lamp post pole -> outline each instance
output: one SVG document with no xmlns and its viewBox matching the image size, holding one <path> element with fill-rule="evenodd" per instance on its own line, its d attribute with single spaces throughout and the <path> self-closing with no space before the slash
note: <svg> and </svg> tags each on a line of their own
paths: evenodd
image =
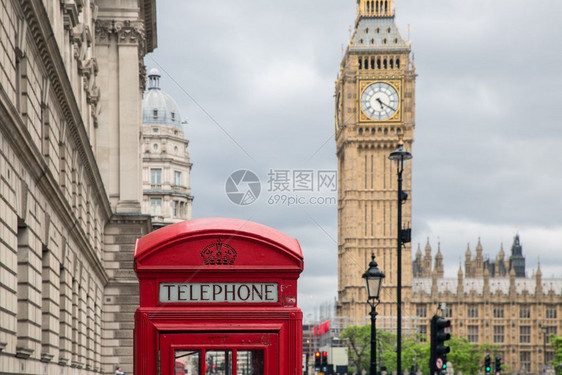
<svg viewBox="0 0 562 375">
<path fill-rule="evenodd" d="M 376 318 L 377 314 L 376 309 L 376 305 L 371 303 L 371 310 L 370 314 L 371 318 L 371 342 L 370 365 L 370 375 L 376 375 Z"/>
<path fill-rule="evenodd" d="M 401 252 L 403 243 L 410 241 L 410 233 L 409 229 L 405 230 L 402 229 L 402 204 L 407 198 L 407 194 L 402 190 L 404 162 L 412 158 L 412 154 L 403 149 L 403 141 L 401 136 L 399 139 L 398 148 L 389 155 L 389 159 L 396 161 L 397 171 L 397 251 L 397 343 L 396 347 L 397 357 L 397 375 L 402 375 L 401 347 L 402 341 L 401 337 L 402 329 L 402 296 L 401 292 L 402 286 L 402 280 L 401 276 L 402 266 L 402 256 Z"/>
<path fill-rule="evenodd" d="M 401 240 L 402 218 L 402 184 L 403 160 L 400 160 L 397 171 L 398 178 L 397 211 L 397 374 L 402 375 L 401 366 L 401 353 L 402 313 L 402 295 L 401 291 L 402 287 L 402 280 L 401 276 L 402 260 L 401 252 L 402 246 Z"/>
<path fill-rule="evenodd" d="M 377 317 L 376 307 L 380 301 L 379 297 L 382 280 L 385 276 L 383 272 L 381 272 L 375 259 L 374 253 L 371 255 L 372 259 L 367 270 L 362 276 L 366 281 L 367 292 L 368 298 L 367 303 L 371 306 L 371 310 L 370 314 L 371 318 L 371 339 L 370 362 L 369 375 L 376 375 L 376 315 Z"/>
</svg>

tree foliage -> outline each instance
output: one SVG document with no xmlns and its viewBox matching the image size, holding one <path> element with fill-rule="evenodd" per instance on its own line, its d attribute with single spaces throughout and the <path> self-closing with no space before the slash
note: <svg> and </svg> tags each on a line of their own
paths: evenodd
<svg viewBox="0 0 562 375">
<path fill-rule="evenodd" d="M 349 326 L 341 333 L 340 338 L 347 339 L 348 353 L 348 359 L 351 365 L 351 371 L 358 371 L 369 369 L 370 353 L 371 327 L 368 324 L 364 326 Z"/>
<path fill-rule="evenodd" d="M 552 363 L 557 375 L 562 375 L 562 337 L 558 337 L 551 334 L 550 339 L 550 343 L 552 347 L 554 350 L 554 355 Z"/>
<path fill-rule="evenodd" d="M 464 338 L 453 337 L 447 343 L 451 350 L 447 357 L 455 372 L 460 371 L 465 375 L 476 375 L 481 374 L 485 355 L 496 356 L 500 353 L 500 346 L 486 343 L 481 345 L 471 344 Z M 370 362 L 370 351 L 371 329 L 370 325 L 360 327 L 351 325 L 342 332 L 341 337 L 347 339 L 348 349 L 348 355 L 352 371 L 368 370 Z M 418 335 L 407 335 L 402 337 L 402 371 L 409 371 L 412 366 L 416 367 L 424 374 L 429 374 L 430 340 L 425 341 Z M 396 334 L 384 331 L 377 330 L 377 367 L 385 367 L 390 374 L 396 370 Z M 558 363 L 562 363 L 562 337 L 558 340 L 559 359 Z"/>
</svg>

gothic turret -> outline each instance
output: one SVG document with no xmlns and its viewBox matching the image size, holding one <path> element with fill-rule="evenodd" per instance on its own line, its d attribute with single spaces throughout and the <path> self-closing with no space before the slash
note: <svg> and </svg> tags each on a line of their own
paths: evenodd
<svg viewBox="0 0 562 375">
<path fill-rule="evenodd" d="M 438 248 L 437 253 L 435 257 L 434 273 L 438 276 L 436 277 L 442 278 L 444 275 L 443 256 L 440 249 L 440 243 L 438 243 Z"/>
<path fill-rule="evenodd" d="M 522 246 L 520 242 L 519 234 L 516 234 L 511 250 L 511 255 L 509 259 L 509 268 L 510 270 L 514 269 L 516 277 L 525 277 L 526 272 L 525 267 L 525 258 L 522 254 Z"/>
</svg>

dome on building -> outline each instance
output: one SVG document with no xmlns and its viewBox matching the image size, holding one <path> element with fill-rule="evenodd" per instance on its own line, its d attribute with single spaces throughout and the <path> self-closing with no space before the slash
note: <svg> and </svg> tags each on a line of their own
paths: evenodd
<svg viewBox="0 0 562 375">
<path fill-rule="evenodd" d="M 174 100 L 168 95 L 161 90 L 159 86 L 160 74 L 158 70 L 154 68 L 150 70 L 148 77 L 148 90 L 144 93 L 142 106 L 143 120 L 143 124 L 156 124 L 181 126 L 181 119 L 178 107 Z"/>
</svg>

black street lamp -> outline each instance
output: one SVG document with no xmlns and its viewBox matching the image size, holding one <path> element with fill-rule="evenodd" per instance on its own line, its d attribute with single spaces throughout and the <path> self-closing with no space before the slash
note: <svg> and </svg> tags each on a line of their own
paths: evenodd
<svg viewBox="0 0 562 375">
<path fill-rule="evenodd" d="M 402 261 L 401 252 L 403 243 L 411 242 L 411 229 L 402 229 L 402 205 L 407 199 L 407 193 L 402 190 L 402 175 L 406 161 L 412 159 L 412 154 L 404 149 L 402 137 L 399 138 L 398 148 L 389 155 L 389 159 L 396 162 L 398 186 L 397 193 L 397 351 L 397 374 L 402 375 L 401 360 L 401 346 L 402 316 L 401 309 L 402 299 L 401 294 L 402 284 L 401 275 Z"/>
<path fill-rule="evenodd" d="M 361 276 L 366 280 L 366 285 L 368 298 L 367 303 L 371 306 L 371 310 L 370 314 L 371 318 L 371 342 L 370 365 L 370 375 L 376 375 L 376 307 L 380 302 L 379 298 L 382 280 L 385 276 L 383 272 L 379 269 L 373 252 L 371 261 L 369 264 L 369 269 Z"/>
</svg>

